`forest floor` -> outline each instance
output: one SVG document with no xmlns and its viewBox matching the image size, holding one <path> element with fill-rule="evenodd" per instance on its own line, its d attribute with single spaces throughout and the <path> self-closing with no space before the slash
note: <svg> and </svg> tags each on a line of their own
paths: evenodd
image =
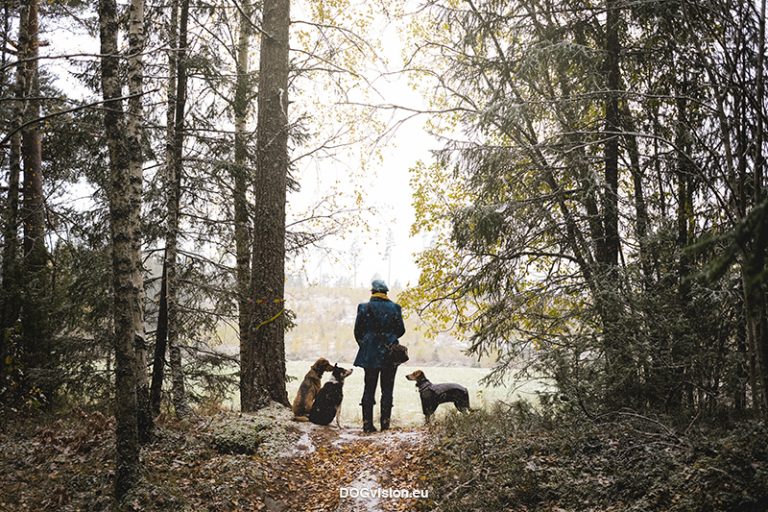
<svg viewBox="0 0 768 512">
<path fill-rule="evenodd" d="M 428 431 L 423 429 L 394 429 L 384 433 L 364 434 L 357 425 L 338 430 L 335 426 L 323 427 L 291 421 L 290 409 L 274 405 L 254 415 L 244 415 L 234 412 L 218 412 L 200 416 L 181 422 L 161 417 L 157 423 L 155 440 L 142 449 L 143 482 L 122 506 L 127 510 L 216 511 L 259 510 L 274 512 L 310 511 L 367 512 L 415 510 L 426 504 L 427 500 L 369 496 L 367 490 L 406 489 L 426 489 L 423 459 L 428 456 Z M 111 497 L 114 473 L 114 419 L 101 413 L 77 410 L 57 417 L 40 416 L 5 422 L 0 431 L 0 511 L 99 511 L 116 509 Z"/>
<path fill-rule="evenodd" d="M 120 508 L 130 511 L 159 511 L 378 512 L 439 510 L 446 512 L 616 512 L 643 511 L 698 512 L 765 512 L 768 508 L 768 426 L 764 421 L 750 420 L 680 425 L 628 412 L 600 422 L 590 422 L 575 414 L 547 412 L 520 404 L 447 416 L 430 428 L 394 429 L 384 433 L 363 434 L 358 425 L 321 427 L 292 421 L 290 409 L 275 404 L 252 415 L 212 410 L 182 421 L 160 416 L 154 441 L 142 448 L 142 480 Z M 101 412 L 77 409 L 51 416 L 41 414 L 13 417 L 0 413 L 0 511 L 117 511 L 111 496 L 114 476 L 114 420 Z M 375 492 L 391 490 L 428 491 L 429 498 L 376 497 Z"/>
</svg>

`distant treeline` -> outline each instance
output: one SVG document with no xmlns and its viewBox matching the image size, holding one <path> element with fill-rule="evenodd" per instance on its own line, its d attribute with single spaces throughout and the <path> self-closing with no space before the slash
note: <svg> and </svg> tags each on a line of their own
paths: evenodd
<svg viewBox="0 0 768 512">
<path fill-rule="evenodd" d="M 319 286 L 315 287 L 293 287 L 289 285 L 286 290 L 286 304 L 294 316 L 293 325 L 286 335 L 286 356 L 288 360 L 309 360 L 324 356 L 333 361 L 353 361 L 357 348 L 353 333 L 357 305 L 368 300 L 368 291 L 364 288 L 334 287 Z M 427 330 L 414 311 L 405 310 L 406 333 L 400 341 L 409 348 L 409 355 L 413 363 L 435 366 L 488 367 L 493 366 L 493 359 L 479 358 L 465 354 L 468 345 L 449 333 L 442 333 L 433 337 L 427 335 Z M 237 344 L 236 331 L 224 327 L 218 330 L 226 351 Z M 399 290 L 390 291 L 391 298 L 396 301 Z"/>
</svg>

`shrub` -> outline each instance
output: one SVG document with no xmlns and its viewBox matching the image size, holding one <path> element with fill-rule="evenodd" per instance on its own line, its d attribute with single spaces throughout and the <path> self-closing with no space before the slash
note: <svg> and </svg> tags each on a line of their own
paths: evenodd
<svg viewBox="0 0 768 512">
<path fill-rule="evenodd" d="M 489 412 L 479 411 L 467 416 L 453 415 L 439 424 L 430 469 L 433 501 L 421 507 L 444 511 L 558 510 L 644 511 L 661 510 L 679 512 L 757 512 L 768 508 L 768 429 L 764 422 L 743 422 L 736 429 L 724 431 L 712 425 L 705 425 L 686 435 L 681 434 L 661 420 L 627 412 L 592 421 L 561 410 L 537 410 L 523 403 L 498 406 Z"/>
</svg>

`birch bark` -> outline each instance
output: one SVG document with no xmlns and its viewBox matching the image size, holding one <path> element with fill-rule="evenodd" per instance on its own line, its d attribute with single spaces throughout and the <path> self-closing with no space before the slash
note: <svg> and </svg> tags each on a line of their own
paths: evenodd
<svg viewBox="0 0 768 512">
<path fill-rule="evenodd" d="M 139 258 L 133 242 L 139 219 L 136 201 L 131 196 L 135 191 L 129 171 L 128 155 L 123 137 L 123 111 L 119 70 L 117 6 L 115 0 L 99 0 L 101 67 L 101 84 L 104 101 L 104 123 L 109 155 L 110 179 L 109 201 L 110 205 L 114 303 L 115 387 L 116 451 L 115 496 L 119 501 L 133 488 L 139 477 L 139 455 L 136 351 L 134 341 L 137 329 L 135 310 L 141 295 L 140 290 L 143 285 L 141 273 L 137 272 Z"/>
</svg>

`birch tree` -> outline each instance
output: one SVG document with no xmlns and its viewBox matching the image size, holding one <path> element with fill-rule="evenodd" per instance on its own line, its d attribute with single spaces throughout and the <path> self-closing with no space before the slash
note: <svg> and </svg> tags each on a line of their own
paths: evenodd
<svg viewBox="0 0 768 512">
<path fill-rule="evenodd" d="M 234 181 L 233 196 L 234 202 L 236 274 L 238 301 L 238 333 L 240 337 L 240 358 L 247 363 L 240 367 L 246 369 L 248 383 L 253 379 L 250 375 L 253 355 L 249 348 L 251 341 L 248 330 L 251 319 L 251 305 L 249 289 L 251 277 L 250 266 L 251 251 L 250 238 L 251 226 L 247 196 L 250 174 L 247 147 L 247 123 L 252 82 L 249 67 L 252 7 L 250 0 L 243 0 L 240 5 L 239 30 L 236 57 L 236 77 L 233 107 L 235 130 L 234 166 L 231 167 Z"/>
<path fill-rule="evenodd" d="M 142 240 L 140 215 L 142 202 L 143 172 L 142 132 L 144 119 L 142 102 L 144 90 L 143 55 L 145 46 L 144 25 L 144 0 L 133 0 L 129 7 L 128 48 L 128 115 L 126 121 L 126 142 L 128 150 L 128 169 L 130 192 L 129 196 L 133 207 L 139 215 L 132 226 L 131 251 L 135 258 L 133 273 L 137 274 L 138 295 L 136 305 L 132 310 L 135 336 L 134 337 L 137 371 L 138 414 L 139 439 L 143 444 L 151 440 L 153 424 L 149 400 L 149 381 L 147 371 L 147 361 L 146 338 L 144 323 L 144 300 L 143 269 L 141 255 Z"/>
<path fill-rule="evenodd" d="M 139 477 L 139 443 L 142 412 L 139 407 L 149 406 L 148 396 L 139 398 L 139 384 L 142 393 L 148 391 L 138 374 L 145 372 L 146 365 L 142 358 L 144 336 L 143 317 L 143 279 L 140 249 L 141 234 L 142 170 L 140 148 L 130 148 L 129 144 L 139 142 L 139 138 L 142 83 L 141 54 L 143 27 L 143 0 L 132 0 L 129 13 L 129 89 L 131 93 L 129 112 L 139 118 L 125 123 L 122 103 L 122 85 L 119 72 L 118 19 L 116 2 L 112 0 L 99 0 L 99 11 L 101 51 L 101 83 L 105 106 L 104 123 L 109 152 L 110 182 L 109 193 L 113 276 L 115 347 L 115 381 L 116 453 L 115 496 L 121 500 L 136 483 Z"/>
</svg>

